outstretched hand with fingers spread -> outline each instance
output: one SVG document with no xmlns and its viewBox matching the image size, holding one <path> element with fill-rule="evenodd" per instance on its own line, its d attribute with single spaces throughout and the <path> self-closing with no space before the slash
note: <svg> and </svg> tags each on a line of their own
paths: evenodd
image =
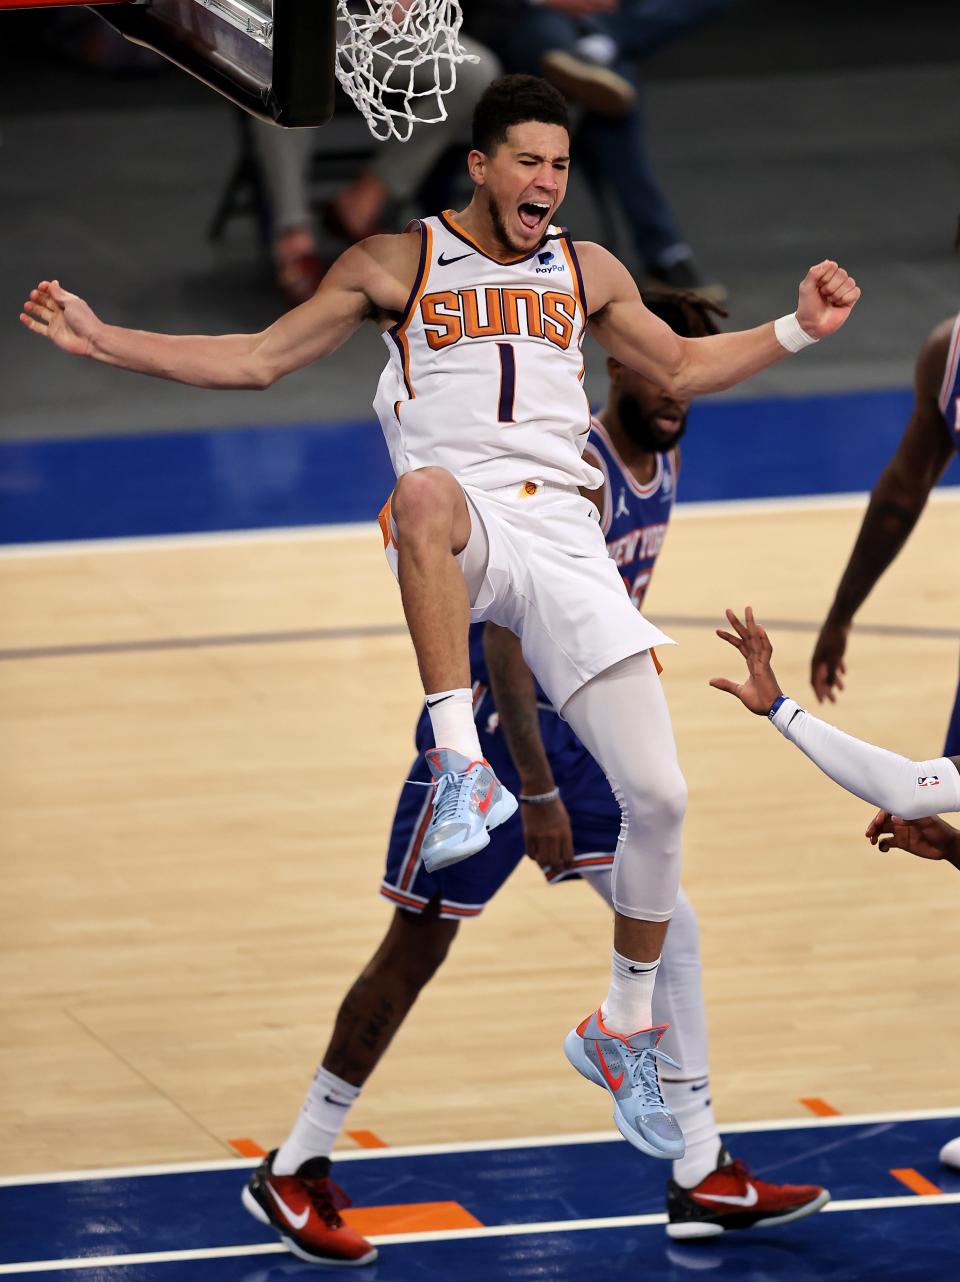
<svg viewBox="0 0 960 1282">
<path fill-rule="evenodd" d="M 81 298 L 63 289 L 57 281 L 43 280 L 30 294 L 19 317 L 26 328 L 49 339 L 62 349 L 72 354 L 86 356 L 90 354 L 96 329 L 101 324 L 95 314 Z"/>
<path fill-rule="evenodd" d="M 724 612 L 735 634 L 722 629 L 716 630 L 718 636 L 739 651 L 746 663 L 748 674 L 746 681 L 740 683 L 721 677 L 712 678 L 709 683 L 712 687 L 730 693 L 739 699 L 747 709 L 758 715 L 767 715 L 773 703 L 782 692 L 771 667 L 772 645 L 764 629 L 755 619 L 752 607 L 748 606 L 745 611 L 745 622 L 741 622 L 730 608 Z"/>
<path fill-rule="evenodd" d="M 826 260 L 810 269 L 800 286 L 796 318 L 803 330 L 812 338 L 818 339 L 831 335 L 843 325 L 860 296 L 861 292 L 855 281 L 845 270 L 832 260 Z"/>
</svg>

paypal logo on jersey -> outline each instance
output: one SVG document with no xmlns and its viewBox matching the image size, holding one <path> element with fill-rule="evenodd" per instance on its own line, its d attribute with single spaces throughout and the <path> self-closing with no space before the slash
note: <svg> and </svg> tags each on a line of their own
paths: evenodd
<svg viewBox="0 0 960 1282">
<path fill-rule="evenodd" d="M 543 251 L 537 254 L 538 265 L 534 270 L 539 274 L 548 274 L 564 270 L 563 265 L 555 262 L 555 254 L 551 251 Z"/>
</svg>

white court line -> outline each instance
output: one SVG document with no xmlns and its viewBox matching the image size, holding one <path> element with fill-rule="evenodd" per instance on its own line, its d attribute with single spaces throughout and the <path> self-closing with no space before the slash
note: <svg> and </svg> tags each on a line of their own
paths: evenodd
<svg viewBox="0 0 960 1282">
<path fill-rule="evenodd" d="M 370 521 L 346 523 L 128 537 L 57 541 L 0 545 L 0 560 L 99 553 L 120 553 L 193 547 L 212 547 L 266 543 L 321 542 L 330 540 L 379 539 L 379 526 L 372 515 Z M 673 519 L 762 515 L 799 511 L 823 511 L 862 507 L 870 496 L 866 491 L 824 495 L 686 502 L 679 501 L 673 511 Z M 960 502 L 960 485 L 948 485 L 932 491 L 929 502 L 934 504 Z"/>
<path fill-rule="evenodd" d="M 640 1215 L 490 1226 L 399 1234 L 371 1235 L 369 1241 L 378 1246 L 454 1241 L 655 1226 L 665 1224 L 668 1217 L 662 1213 Z M 49 1272 L 58 1270 L 118 1267 L 131 1265 L 271 1254 L 286 1252 L 286 1247 L 279 1243 L 188 1250 L 148 1252 L 124 1255 L 90 1256 L 0 1265 L 0 1274 Z M 923 1196 L 911 1195 L 869 1199 L 854 1199 L 829 1203 L 822 1210 L 837 1213 L 937 1206 L 960 1203 L 960 1192 Z"/>
<path fill-rule="evenodd" d="M 336 1150 L 333 1156 L 334 1162 L 382 1160 L 411 1157 L 618 1142 L 625 1142 L 616 1130 L 593 1132 L 390 1147 L 379 1149 Z M 234 1158 L 188 1162 L 103 1168 L 91 1168 L 68 1171 L 0 1176 L 0 1187 L 93 1180 L 135 1178 L 149 1176 L 251 1169 L 262 1159 Z M 916 1110 L 820 1117 L 816 1116 L 727 1123 L 719 1125 L 723 1134 L 747 1134 L 757 1132 L 870 1125 L 956 1118 L 960 1132 L 960 1108 L 931 1108 Z"/>
</svg>

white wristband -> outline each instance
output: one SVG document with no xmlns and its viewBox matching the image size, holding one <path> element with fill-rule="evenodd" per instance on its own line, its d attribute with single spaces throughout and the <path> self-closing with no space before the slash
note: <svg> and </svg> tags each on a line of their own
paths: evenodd
<svg viewBox="0 0 960 1282">
<path fill-rule="evenodd" d="M 774 320 L 775 335 L 778 341 L 788 352 L 795 353 L 820 340 L 810 336 L 801 326 L 795 314 L 789 314 Z"/>
</svg>

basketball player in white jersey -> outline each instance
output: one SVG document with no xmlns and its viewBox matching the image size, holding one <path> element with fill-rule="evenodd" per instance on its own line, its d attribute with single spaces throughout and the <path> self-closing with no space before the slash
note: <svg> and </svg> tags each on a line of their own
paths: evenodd
<svg viewBox="0 0 960 1282">
<path fill-rule="evenodd" d="M 312 299 L 256 335 L 172 336 L 109 326 L 56 281 L 41 281 L 20 315 L 26 327 L 68 351 L 124 368 L 208 388 L 260 388 L 337 350 L 366 319 L 379 325 L 390 354 L 375 401 L 399 481 L 381 518 L 433 724 L 434 812 L 421 852 L 429 869 L 441 868 L 484 848 L 490 827 L 512 815 L 517 804 L 481 759 L 472 713 L 467 638 L 469 620 L 497 622 L 521 636 L 524 656 L 552 702 L 603 769 L 623 809 L 624 823 L 611 883 L 616 912 L 611 984 L 603 1005 L 566 1040 L 578 1071 L 610 1090 L 617 1124 L 639 1150 L 671 1160 L 683 1152 L 682 1134 L 659 1094 L 657 1032 L 651 1028 L 651 999 L 662 943 L 677 896 L 686 790 L 651 647 L 670 641 L 632 606 L 606 547 L 595 509 L 578 488 L 597 489 L 603 477 L 580 457 L 590 424 L 580 350 L 586 326 L 613 357 L 682 399 L 727 388 L 841 328 L 861 291 L 833 260 L 812 267 L 800 285 L 797 311 L 748 331 L 684 340 L 644 307 L 635 283 L 620 262 L 598 244 L 576 243 L 551 221 L 566 192 L 570 128 L 562 96 L 536 77 L 510 76 L 494 82 L 477 105 L 468 166 L 475 192 L 466 210 L 420 221 L 402 234 L 372 237 L 342 254 Z"/>
</svg>

